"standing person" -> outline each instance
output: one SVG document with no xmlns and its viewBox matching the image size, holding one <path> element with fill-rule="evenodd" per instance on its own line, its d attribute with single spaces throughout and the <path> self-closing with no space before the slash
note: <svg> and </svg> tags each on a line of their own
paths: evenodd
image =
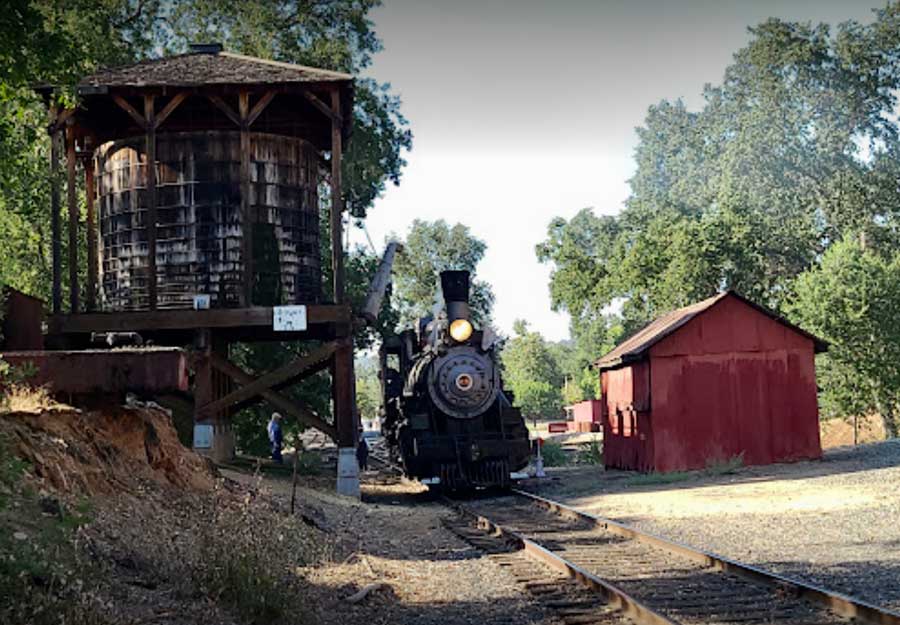
<svg viewBox="0 0 900 625">
<path fill-rule="evenodd" d="M 271 455 L 274 462 L 278 464 L 283 464 L 282 454 L 283 436 L 281 425 L 282 416 L 275 411 L 272 415 L 267 427 L 268 436 L 271 446 Z"/>
<path fill-rule="evenodd" d="M 356 451 L 356 455 L 360 471 L 364 471 L 367 470 L 367 461 L 369 453 L 368 445 L 360 430 L 359 443 Z"/>
</svg>

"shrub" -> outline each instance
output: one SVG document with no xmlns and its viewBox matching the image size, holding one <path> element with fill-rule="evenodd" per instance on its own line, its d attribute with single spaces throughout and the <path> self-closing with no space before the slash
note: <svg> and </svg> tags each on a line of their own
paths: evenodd
<svg viewBox="0 0 900 625">
<path fill-rule="evenodd" d="M 560 443 L 550 440 L 545 440 L 542 446 L 541 451 L 544 467 L 565 466 L 568 462 L 568 457 L 566 453 L 563 449 Z"/>
</svg>

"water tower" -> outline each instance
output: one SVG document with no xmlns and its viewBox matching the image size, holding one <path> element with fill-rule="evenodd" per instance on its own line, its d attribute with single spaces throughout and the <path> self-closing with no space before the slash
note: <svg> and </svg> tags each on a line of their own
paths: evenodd
<svg viewBox="0 0 900 625">
<path fill-rule="evenodd" d="M 63 143 L 67 176 L 69 287 L 66 307 L 62 291 L 60 190 L 54 181 L 51 197 L 53 248 L 53 311 L 49 322 L 50 340 L 60 347 L 86 346 L 92 333 L 135 333 L 159 345 L 192 345 L 194 374 L 195 447 L 219 460 L 231 456 L 235 447 L 228 416 L 237 408 L 262 399 L 290 417 L 328 433 L 339 445 L 342 459 L 352 458 L 358 423 L 353 396 L 352 314 L 344 296 L 342 233 L 341 156 L 352 118 L 353 78 L 348 74 L 227 53 L 218 45 L 200 45 L 183 54 L 100 71 L 83 79 L 77 86 L 79 106 L 62 110 L 50 105 L 51 169 L 57 168 Z M 307 355 L 261 377 L 249 374 L 227 359 L 229 342 L 268 341 L 310 341 Z M 327 367 L 332 372 L 334 419 L 330 422 L 282 394 L 281 389 Z M 323 286 L 319 210 L 323 190 L 328 196 L 333 283 Z M 85 178 L 87 209 L 86 240 L 80 239 L 76 176 L 80 167 Z M 352 470 L 346 467 L 338 489 L 358 489 Z M 79 285 L 78 256 L 86 253 L 88 268 L 86 283 Z"/>
</svg>

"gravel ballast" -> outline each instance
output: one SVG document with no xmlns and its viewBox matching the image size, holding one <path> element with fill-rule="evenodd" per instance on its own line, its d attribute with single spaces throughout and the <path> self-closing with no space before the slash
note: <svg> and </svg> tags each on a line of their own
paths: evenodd
<svg viewBox="0 0 900 625">
<path fill-rule="evenodd" d="M 673 540 L 821 586 L 900 611 L 900 440 L 826 451 L 822 461 L 740 468 L 732 474 L 715 476 L 693 474 L 677 482 L 653 484 L 654 479 L 618 471 L 605 471 L 596 467 L 563 468 L 554 472 L 551 480 L 529 485 L 528 489 L 600 516 L 609 517 Z"/>
</svg>

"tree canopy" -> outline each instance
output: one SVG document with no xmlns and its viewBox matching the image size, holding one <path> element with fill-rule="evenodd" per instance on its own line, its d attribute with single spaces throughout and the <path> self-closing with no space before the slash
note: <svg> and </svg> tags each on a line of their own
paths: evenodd
<svg viewBox="0 0 900 625">
<path fill-rule="evenodd" d="M 523 320 L 517 320 L 514 324 L 514 336 L 507 341 L 502 353 L 502 363 L 506 388 L 512 391 L 514 396 L 514 404 L 522 410 L 523 415 L 530 418 L 559 416 L 562 412 L 563 398 L 561 390 L 564 382 L 564 375 L 551 347 L 543 337 L 537 332 L 529 330 L 527 322 Z"/>
<path fill-rule="evenodd" d="M 720 84 L 706 86 L 701 110 L 689 111 L 681 101 L 663 101 L 649 109 L 643 126 L 637 129 L 636 168 L 625 208 L 615 216 L 599 216 L 587 208 L 569 220 L 554 219 L 549 226 L 547 238 L 536 247 L 538 258 L 552 266 L 551 295 L 554 308 L 571 313 L 573 337 L 590 336 L 595 358 L 604 351 L 597 348 L 635 330 L 662 313 L 730 288 L 773 308 L 791 313 L 829 338 L 835 329 L 819 323 L 825 313 L 873 293 L 841 291 L 829 300 L 821 290 L 827 263 L 841 264 L 880 276 L 882 262 L 890 264 L 900 244 L 900 126 L 895 115 L 900 74 L 900 4 L 890 3 L 869 26 L 847 21 L 836 28 L 770 19 L 751 29 L 751 43 L 736 53 Z M 869 361 L 861 375 L 871 383 L 875 357 L 854 351 L 854 339 L 835 339 L 829 367 L 850 362 L 851 351 Z M 867 319 L 877 343 L 895 341 L 875 319 Z M 844 240 L 858 241 L 861 257 L 852 256 L 847 243 L 830 252 Z M 865 315 L 875 315 L 877 309 L 864 305 Z M 829 386 L 836 377 L 826 375 Z"/>
<path fill-rule="evenodd" d="M 490 285 L 476 278 L 476 269 L 486 250 L 486 243 L 471 234 L 468 227 L 461 224 L 450 225 L 442 219 L 432 222 L 414 220 L 403 244 L 403 251 L 396 257 L 393 274 L 393 303 L 398 312 L 401 325 L 406 326 L 414 322 L 416 318 L 430 314 L 437 302 L 436 297 L 440 293 L 439 272 L 446 270 L 468 270 L 471 274 L 470 303 L 475 320 L 483 324 L 489 322 L 494 299 Z"/>
</svg>

